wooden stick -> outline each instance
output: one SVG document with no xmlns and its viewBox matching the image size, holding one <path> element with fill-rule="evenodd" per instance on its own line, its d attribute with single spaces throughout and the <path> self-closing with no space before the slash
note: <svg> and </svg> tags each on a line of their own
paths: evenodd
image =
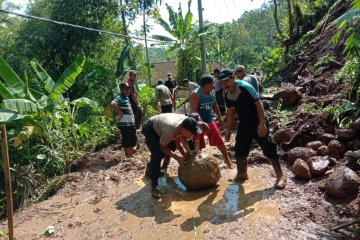
<svg viewBox="0 0 360 240">
<path fill-rule="evenodd" d="M 331 230 L 334 231 L 338 230 L 338 229 L 346 227 L 352 225 L 356 223 L 360 223 L 360 219 L 354 219 L 356 220 L 349 221 L 338 225 L 332 228 Z"/>
<path fill-rule="evenodd" d="M 6 129 L 5 125 L 1 125 L 1 146 L 3 162 L 5 180 L 6 190 L 6 202 L 7 208 L 8 228 L 8 232 L 9 240 L 14 240 L 14 236 L 13 217 L 13 209 L 12 192 L 10 174 L 9 160 L 8 149 L 6 133 Z"/>
</svg>

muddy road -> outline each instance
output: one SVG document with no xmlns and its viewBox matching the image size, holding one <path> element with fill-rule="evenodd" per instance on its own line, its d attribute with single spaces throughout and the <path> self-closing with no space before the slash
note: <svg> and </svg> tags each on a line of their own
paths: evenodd
<svg viewBox="0 0 360 240">
<path fill-rule="evenodd" d="M 271 239 L 346 239 L 341 235 L 327 230 L 333 225 L 348 218 L 344 214 L 340 220 L 338 210 L 355 211 L 359 203 L 359 197 L 355 196 L 345 201 L 338 203 L 326 198 L 321 188 L 321 178 L 305 182 L 296 180 L 291 172 L 284 166 L 288 179 L 286 190 L 276 190 L 273 186 L 276 177 L 270 164 L 251 163 L 249 171 L 250 179 L 243 183 L 229 183 L 228 178 L 236 173 L 234 169 L 226 169 L 221 160 L 222 177 L 218 186 L 207 190 L 190 192 L 183 186 L 177 177 L 177 163 L 172 161 L 164 177 L 160 178 L 160 186 L 166 196 L 161 200 L 154 200 L 150 194 L 150 182 L 143 178 L 144 167 L 148 156 L 146 149 L 142 148 L 133 159 L 124 159 L 121 151 L 114 145 L 93 154 L 91 159 L 101 159 L 87 170 L 68 174 L 66 184 L 57 194 L 45 201 L 25 208 L 15 214 L 15 239 L 148 239 Z M 44 236 L 44 232 L 48 226 L 54 226 L 54 233 L 48 237 Z M 7 229 L 6 222 L 2 221 L 0 227 L 3 231 Z M 221 155 L 216 149 L 211 149 L 217 155 Z"/>
</svg>

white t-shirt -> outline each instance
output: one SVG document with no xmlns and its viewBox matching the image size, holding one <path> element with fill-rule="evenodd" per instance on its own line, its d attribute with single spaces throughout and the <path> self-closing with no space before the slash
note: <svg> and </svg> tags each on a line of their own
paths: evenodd
<svg viewBox="0 0 360 240">
<path fill-rule="evenodd" d="M 174 140 L 176 133 L 176 128 L 188 117 L 182 114 L 167 113 L 163 113 L 165 114 L 161 114 L 151 117 L 150 120 L 152 121 L 154 130 L 160 137 L 160 144 L 164 146 L 168 145 L 172 140 Z"/>
</svg>

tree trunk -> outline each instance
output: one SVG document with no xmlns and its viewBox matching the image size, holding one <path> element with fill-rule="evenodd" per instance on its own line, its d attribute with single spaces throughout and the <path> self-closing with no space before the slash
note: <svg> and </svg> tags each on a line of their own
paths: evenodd
<svg viewBox="0 0 360 240">
<path fill-rule="evenodd" d="M 124 5 L 122 0 L 119 1 L 120 7 L 120 12 L 123 28 L 123 34 L 127 36 L 129 36 L 128 27 L 126 17 L 126 5 Z M 134 61 L 131 57 L 131 51 L 129 51 L 128 62 L 129 67 L 135 66 L 135 62 Z M 125 41 L 126 45 L 131 44 L 131 39 L 129 37 L 125 37 Z"/>
<path fill-rule="evenodd" d="M 292 8 L 291 0 L 287 0 L 288 8 L 288 13 L 289 29 L 289 40 L 290 44 L 293 44 L 294 42 L 294 21 L 293 17 Z"/>
<path fill-rule="evenodd" d="M 274 15 L 273 15 L 274 17 L 276 28 L 280 36 L 284 35 L 283 34 L 280 28 L 278 17 L 278 13 L 277 0 L 273 0 L 274 4 Z"/>
</svg>

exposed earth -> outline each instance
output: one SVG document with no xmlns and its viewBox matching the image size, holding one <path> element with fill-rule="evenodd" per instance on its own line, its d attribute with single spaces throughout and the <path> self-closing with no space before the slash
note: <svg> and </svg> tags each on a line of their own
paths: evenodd
<svg viewBox="0 0 360 240">
<path fill-rule="evenodd" d="M 286 190 L 277 190 L 273 187 L 275 176 L 270 165 L 256 161 L 250 164 L 249 174 L 250 179 L 243 183 L 230 183 L 227 179 L 235 174 L 235 170 L 226 169 L 222 161 L 218 161 L 222 170 L 222 177 L 218 186 L 207 190 L 190 192 L 186 190 L 177 177 L 177 162 L 172 160 L 165 177 L 160 178 L 161 188 L 167 194 L 161 201 L 151 198 L 149 181 L 143 178 L 144 167 L 149 155 L 144 146 L 136 153 L 134 159 L 124 159 L 122 150 L 116 144 L 82 157 L 82 172 L 68 173 L 65 186 L 48 200 L 25 208 L 15 214 L 15 239 L 175 239 L 338 239 L 350 239 L 349 235 L 345 235 L 329 231 L 332 226 L 351 218 L 359 209 L 360 195 L 354 195 L 342 200 L 335 200 L 324 195 L 323 187 L 326 177 L 314 178 L 307 182 L 296 179 L 286 164 L 282 164 L 288 177 Z M 54 226 L 54 233 L 49 237 L 44 236 L 44 232 L 48 226 Z M 6 222 L 2 221 L 0 227 L 3 231 L 7 229 Z M 259 149 L 253 149 L 252 156 L 259 156 Z M 218 150 L 211 148 L 216 157 L 220 156 Z M 233 143 L 226 143 L 230 149 Z"/>
</svg>

